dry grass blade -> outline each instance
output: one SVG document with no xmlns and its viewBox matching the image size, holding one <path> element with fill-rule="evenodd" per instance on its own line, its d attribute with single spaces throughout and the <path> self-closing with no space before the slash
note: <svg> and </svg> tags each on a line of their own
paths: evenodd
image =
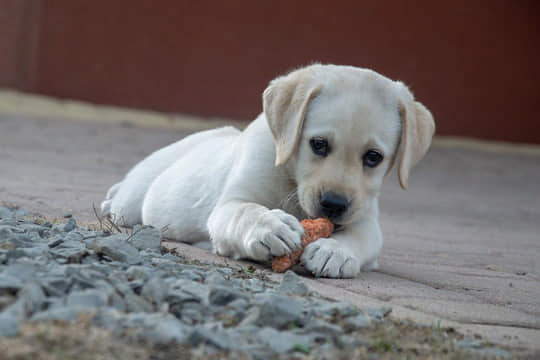
<svg viewBox="0 0 540 360">
<path fill-rule="evenodd" d="M 94 214 L 98 220 L 100 226 L 100 230 L 105 232 L 108 233 L 112 233 L 116 232 L 118 233 L 122 233 L 122 229 L 117 225 L 115 223 L 114 219 L 110 217 L 105 217 L 103 218 L 99 215 L 94 203 L 92 203 L 92 207 L 94 212 Z"/>
</svg>

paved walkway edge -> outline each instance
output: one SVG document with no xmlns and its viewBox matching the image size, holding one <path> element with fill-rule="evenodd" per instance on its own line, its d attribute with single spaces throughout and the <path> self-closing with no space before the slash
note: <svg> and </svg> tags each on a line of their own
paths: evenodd
<svg viewBox="0 0 540 360">
<path fill-rule="evenodd" d="M 157 128 L 174 129 L 188 131 L 195 131 L 213 128 L 226 125 L 232 125 L 242 128 L 248 123 L 233 120 L 217 118 L 209 118 L 180 114 L 170 114 L 147 110 L 130 109 L 121 107 L 105 105 L 99 105 L 77 100 L 61 99 L 35 94 L 31 94 L 0 88 L 0 112 L 34 116 L 40 118 L 59 118 L 70 121 L 83 121 L 100 122 L 112 124 L 122 124 L 146 128 Z"/>
<path fill-rule="evenodd" d="M 131 109 L 116 106 L 100 105 L 78 100 L 61 99 L 0 88 L 0 112 L 30 115 L 45 118 L 60 118 L 73 121 L 87 121 L 129 125 L 148 128 L 166 128 L 189 131 L 195 131 L 214 128 L 219 126 L 232 125 L 242 129 L 249 122 L 218 118 L 209 118 L 180 114 L 169 114 L 155 111 Z M 481 140 L 472 138 L 448 136 L 435 136 L 433 143 L 437 146 L 468 148 L 492 152 L 498 152 L 540 155 L 540 144 L 531 144 Z"/>
<path fill-rule="evenodd" d="M 391 315 L 394 319 L 403 320 L 411 320 L 423 326 L 452 328 L 461 333 L 469 336 L 480 335 L 483 340 L 511 347 L 531 349 L 535 351 L 540 350 L 540 331 L 533 329 L 507 326 L 464 323 L 446 319 L 433 315 L 408 308 L 394 303 L 380 300 L 356 293 L 347 289 L 335 287 L 324 283 L 315 278 L 304 277 L 303 280 L 309 288 L 325 297 L 341 301 L 347 301 L 362 307 L 392 307 Z M 183 243 L 168 241 L 164 241 L 162 245 L 170 249 L 174 249 L 188 260 L 196 260 L 234 267 L 254 267 L 261 270 L 269 270 L 265 267 L 246 261 L 238 261 L 216 255 L 206 250 Z M 277 282 L 281 281 L 283 274 L 275 273 L 268 271 L 268 277 Z"/>
</svg>

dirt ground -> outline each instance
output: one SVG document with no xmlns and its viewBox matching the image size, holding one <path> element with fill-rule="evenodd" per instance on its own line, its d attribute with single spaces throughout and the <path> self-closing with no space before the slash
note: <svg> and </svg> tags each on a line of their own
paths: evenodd
<svg viewBox="0 0 540 360">
<path fill-rule="evenodd" d="M 121 336 L 113 334 L 108 331 L 90 326 L 86 319 L 82 318 L 73 324 L 51 323 L 25 324 L 21 329 L 21 335 L 15 338 L 0 339 L 0 351 L 4 360 L 52 360 L 56 359 L 69 360 L 86 360 L 97 359 L 126 360 L 149 359 L 153 360 L 168 359 L 188 360 L 227 359 L 251 359 L 247 354 L 231 354 L 219 351 L 210 354 L 202 347 L 190 349 L 180 344 L 154 344 L 137 341 L 125 335 Z M 508 351 L 484 345 L 468 351 L 457 345 L 464 338 L 451 328 L 419 327 L 410 322 L 388 322 L 371 329 L 359 332 L 355 335 L 362 338 L 366 345 L 352 350 L 336 349 L 331 356 L 332 360 L 365 359 L 368 354 L 379 359 L 467 359 L 502 358 L 500 355 L 527 358 L 527 353 L 520 351 Z M 300 350 L 281 358 L 285 359 L 321 359 L 316 351 L 306 355 Z"/>
</svg>

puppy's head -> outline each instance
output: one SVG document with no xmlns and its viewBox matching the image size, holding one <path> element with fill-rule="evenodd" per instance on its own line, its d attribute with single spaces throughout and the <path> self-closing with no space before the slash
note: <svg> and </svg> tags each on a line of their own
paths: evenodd
<svg viewBox="0 0 540 360">
<path fill-rule="evenodd" d="M 423 105 L 416 101 L 405 85 L 391 80 L 370 70 L 344 66 L 326 65 L 313 65 L 273 80 L 263 94 L 264 112 L 274 139 L 276 154 L 275 166 L 289 166 L 298 185 L 297 194 L 301 208 L 311 217 L 326 216 L 341 225 L 356 221 L 361 217 L 372 213 L 372 207 L 379 192 L 385 176 L 396 161 L 400 184 L 406 190 L 410 170 L 424 155 L 429 147 L 434 130 L 434 122 L 431 114 Z"/>
</svg>

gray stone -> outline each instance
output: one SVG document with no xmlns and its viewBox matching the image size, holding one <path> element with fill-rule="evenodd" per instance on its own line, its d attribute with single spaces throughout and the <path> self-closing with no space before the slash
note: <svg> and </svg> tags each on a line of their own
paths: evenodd
<svg viewBox="0 0 540 360">
<path fill-rule="evenodd" d="M 183 343 L 187 341 L 190 333 L 190 329 L 186 327 L 183 323 L 170 314 L 168 314 L 162 318 L 159 318 L 157 322 L 154 322 L 154 326 L 147 325 L 143 331 L 144 335 L 144 339 L 148 339 L 158 343 L 169 343 L 172 341 Z"/>
<path fill-rule="evenodd" d="M 342 334 L 343 330 L 340 326 L 336 325 L 317 319 L 313 319 L 307 323 L 304 327 L 303 332 L 308 333 L 318 333 L 322 334 L 326 336 L 333 336 Z"/>
<path fill-rule="evenodd" d="M 2 206 L 0 206 L 0 219 L 10 219 L 13 217 L 13 213 L 12 212 L 9 208 Z"/>
<path fill-rule="evenodd" d="M 108 299 L 107 304 L 119 311 L 124 312 L 127 310 L 127 305 L 122 296 L 115 291 L 109 291 L 111 290 L 107 291 L 108 295 Z"/>
<path fill-rule="evenodd" d="M 29 317 L 34 313 L 43 309 L 48 303 L 46 297 L 41 288 L 38 284 L 34 283 L 28 283 L 18 292 L 17 300 L 5 309 L 4 312 L 9 312 L 15 315 L 19 319 L 25 319 Z"/>
<path fill-rule="evenodd" d="M 164 299 L 170 306 L 182 304 L 186 302 L 201 302 L 202 300 L 200 297 L 189 292 L 185 291 L 181 289 L 169 289 Z"/>
<path fill-rule="evenodd" d="M 310 349 L 314 345 L 309 337 L 285 331 L 278 331 L 269 327 L 265 327 L 257 333 L 257 336 L 260 341 L 268 346 L 271 351 L 278 354 L 283 354 L 298 350 Z"/>
<path fill-rule="evenodd" d="M 221 274 L 226 278 L 230 278 L 230 277 L 233 273 L 233 269 L 226 267 L 220 267 L 213 270 Z"/>
<path fill-rule="evenodd" d="M 155 277 L 149 279 L 141 289 L 141 296 L 145 298 L 158 306 L 160 306 L 168 291 L 168 284 L 164 280 L 160 278 Z"/>
<path fill-rule="evenodd" d="M 216 271 L 210 271 L 210 274 L 206 276 L 206 283 L 210 284 L 211 285 L 226 286 L 230 286 L 230 282 L 220 273 Z"/>
<path fill-rule="evenodd" d="M 28 212 L 26 210 L 20 209 L 14 209 L 13 212 L 13 216 L 16 218 L 20 218 L 24 217 L 28 215 Z"/>
<path fill-rule="evenodd" d="M 355 316 L 351 316 L 346 318 L 343 323 L 343 325 L 346 331 L 352 331 L 364 328 L 371 326 L 372 323 L 370 317 L 365 314 L 361 312 L 361 313 Z"/>
<path fill-rule="evenodd" d="M 345 351 L 350 351 L 356 349 L 363 346 L 367 346 L 371 345 L 371 341 L 367 339 L 365 339 L 361 337 L 349 335 L 342 335 L 337 337 L 336 338 L 336 345 L 340 348 Z"/>
<path fill-rule="evenodd" d="M 19 333 L 19 323 L 16 314 L 9 312 L 3 311 L 5 312 L 0 313 L 0 337 L 4 337 L 15 336 Z"/>
<path fill-rule="evenodd" d="M 482 347 L 483 343 L 481 341 L 466 339 L 465 340 L 457 341 L 456 344 L 459 347 L 467 349 L 478 349 Z"/>
<path fill-rule="evenodd" d="M 109 307 L 102 307 L 92 312 L 92 316 L 89 322 L 94 326 L 95 326 L 118 332 L 125 330 L 126 326 L 127 319 L 131 316 L 136 314 L 127 314 L 118 312 L 116 309 Z M 143 314 L 137 314 L 139 315 L 145 315 Z"/>
<path fill-rule="evenodd" d="M 359 314 L 359 310 L 357 306 L 351 303 L 343 302 L 328 302 L 319 306 L 314 309 L 317 314 L 329 317 L 342 317 L 355 316 Z"/>
<path fill-rule="evenodd" d="M 31 261 L 28 259 L 20 259 L 17 263 L 11 264 L 4 269 L 3 275 L 13 276 L 19 279 L 24 282 L 32 281 L 35 279 L 36 275 L 40 270 L 40 267 L 36 263 Z"/>
<path fill-rule="evenodd" d="M 62 234 L 63 237 L 64 235 L 64 241 L 68 242 L 81 243 L 83 242 L 83 235 L 78 231 L 73 231 L 71 232 L 66 234 Z"/>
<path fill-rule="evenodd" d="M 13 232 L 6 237 L 2 239 L 2 248 L 6 250 L 11 250 L 19 248 L 31 247 L 33 244 L 28 234 L 22 233 L 13 233 Z"/>
<path fill-rule="evenodd" d="M 298 275 L 289 269 L 284 275 L 278 287 L 278 291 L 281 292 L 290 294 L 295 295 L 304 296 L 309 293 L 309 289 Z"/>
<path fill-rule="evenodd" d="M 45 294 L 39 283 L 31 282 L 26 284 L 18 293 L 18 301 L 24 302 L 25 311 L 25 315 L 27 316 L 41 310 L 46 303 L 47 299 Z"/>
<path fill-rule="evenodd" d="M 0 274 L 0 295 L 15 295 L 24 285 L 20 278 L 5 274 Z"/>
<path fill-rule="evenodd" d="M 45 253 L 47 249 L 39 247 L 32 247 L 34 248 L 29 248 L 17 249 L 20 250 L 20 255 L 22 255 L 17 257 L 26 257 L 32 259 L 38 258 L 39 257 Z"/>
<path fill-rule="evenodd" d="M 107 278 L 107 280 L 118 292 L 124 296 L 127 294 L 133 294 L 133 292 L 126 278 L 124 273 L 117 271 L 113 271 Z"/>
<path fill-rule="evenodd" d="M 266 287 L 264 282 L 256 278 L 250 278 L 252 279 L 248 279 L 244 280 L 242 289 L 243 288 L 248 289 L 250 289 L 248 290 L 254 293 L 260 293 L 265 291 Z"/>
<path fill-rule="evenodd" d="M 77 226 L 76 222 L 74 218 L 70 218 L 66 223 L 63 228 L 62 230 L 65 232 L 70 232 L 74 230 Z"/>
<path fill-rule="evenodd" d="M 48 233 L 48 229 L 40 225 L 33 223 L 22 223 L 24 224 L 20 224 L 17 228 L 26 232 L 27 233 L 34 233 L 41 237 L 41 236 L 46 234 L 46 230 Z"/>
<path fill-rule="evenodd" d="M 48 221 L 46 221 L 41 225 L 46 228 L 50 228 L 52 227 L 52 223 Z"/>
<path fill-rule="evenodd" d="M 187 341 L 192 345 L 197 346 L 203 344 L 211 346 L 221 350 L 235 350 L 242 347 L 244 340 L 242 336 L 234 332 L 224 330 L 218 326 L 206 325 L 196 326 L 190 335 Z"/>
<path fill-rule="evenodd" d="M 134 294 L 140 295 L 142 287 L 144 286 L 145 282 L 146 281 L 140 280 L 134 280 L 129 282 L 129 285 Z"/>
<path fill-rule="evenodd" d="M 70 279 L 72 283 L 82 289 L 90 288 L 94 288 L 96 284 L 96 280 L 103 279 L 103 275 L 98 272 L 93 270 L 86 266 L 74 266 L 70 265 L 65 267 L 65 276 Z"/>
<path fill-rule="evenodd" d="M 138 329 L 138 335 L 141 339 L 153 341 L 159 343 L 167 343 L 174 341 L 185 343 L 189 337 L 190 329 L 172 315 L 167 313 L 154 313 L 150 314 L 140 313 L 136 313 L 132 314 L 128 314 L 120 317 L 116 316 L 123 327 L 128 328 Z M 109 323 L 108 329 L 116 325 L 101 316 L 100 321 L 103 325 Z M 111 318 L 110 314 L 107 318 Z"/>
<path fill-rule="evenodd" d="M 49 248 L 53 248 L 63 243 L 64 242 L 64 238 L 62 237 L 63 236 L 57 235 L 52 239 L 48 242 L 48 244 Z"/>
<path fill-rule="evenodd" d="M 223 286 L 219 285 L 220 286 L 214 286 L 210 288 L 209 299 L 210 304 L 217 306 L 222 306 L 227 304 L 237 299 L 247 297 L 243 293 L 238 290 Z"/>
<path fill-rule="evenodd" d="M 270 326 L 278 329 L 282 329 L 292 325 L 302 326 L 307 320 L 303 312 L 304 310 L 301 302 L 294 298 L 286 296 L 280 296 L 272 293 L 271 295 L 266 297 L 260 308 L 260 312 L 255 323 L 260 326 Z"/>
<path fill-rule="evenodd" d="M 49 251 L 55 258 L 59 258 L 63 259 L 68 263 L 80 263 L 82 258 L 88 255 L 88 251 L 83 243 L 79 241 L 73 240 L 68 240 L 64 239 L 62 243 L 51 249 Z"/>
<path fill-rule="evenodd" d="M 95 251 L 108 257 L 113 260 L 132 265 L 134 265 L 142 263 L 142 259 L 136 249 L 125 241 L 124 235 L 119 234 L 103 238 L 96 239 L 93 244 Z"/>
<path fill-rule="evenodd" d="M 75 291 L 69 294 L 66 299 L 66 306 L 84 307 L 95 308 L 108 305 L 108 295 L 102 291 L 94 289 L 88 289 L 80 291 Z"/>
<path fill-rule="evenodd" d="M 373 321 L 377 323 L 382 321 L 385 317 L 389 315 L 392 310 L 392 308 L 388 307 L 385 307 L 381 308 L 373 308 L 367 309 L 367 313 Z"/>
<path fill-rule="evenodd" d="M 186 302 L 177 307 L 173 304 L 169 304 L 170 306 L 170 312 L 174 314 L 185 323 L 190 325 L 207 322 L 211 313 L 208 308 L 201 304 L 196 302 Z"/>
<path fill-rule="evenodd" d="M 77 307 L 67 307 L 63 306 L 61 307 L 56 307 L 43 311 L 37 313 L 32 316 L 29 320 L 34 322 L 41 321 L 56 321 L 71 322 L 77 319 L 81 313 L 81 309 Z"/>
<path fill-rule="evenodd" d="M 477 352 L 480 356 L 489 358 L 504 359 L 511 359 L 512 355 L 509 351 L 502 349 L 494 347 L 488 347 L 481 349 L 477 350 L 473 350 L 473 352 Z"/>
<path fill-rule="evenodd" d="M 2 244 L 7 243 L 8 239 L 12 234 L 12 231 L 11 226 L 4 225 L 0 225 L 0 244 Z M 4 248 L 5 250 L 5 245 Z"/>
<path fill-rule="evenodd" d="M 155 269 L 160 271 L 164 274 L 171 276 L 175 276 L 179 274 L 182 270 L 182 265 L 178 264 L 174 261 L 170 259 L 167 259 L 159 257 L 154 257 L 148 260 L 152 261 L 151 262 L 151 266 Z"/>
<path fill-rule="evenodd" d="M 194 281 L 201 282 L 205 280 L 205 276 L 200 271 L 187 268 L 189 269 L 182 269 L 178 275 L 180 278 L 189 280 Z"/>
<path fill-rule="evenodd" d="M 11 219 L 1 219 L 0 217 L 0 225 L 5 226 L 14 226 L 14 227 L 18 225 L 19 224 L 18 220 L 10 218 Z"/>
<path fill-rule="evenodd" d="M 501 358 L 510 358 L 512 357 L 511 353 L 505 350 L 490 346 L 486 346 L 484 342 L 476 340 L 466 339 L 465 340 L 457 341 L 456 346 L 465 350 L 469 351 L 477 356 L 500 359 Z"/>
<path fill-rule="evenodd" d="M 16 249 L 8 250 L 5 255 L 8 262 L 13 263 L 13 261 L 22 258 L 27 258 L 27 254 L 24 250 L 24 248 L 18 248 Z"/>
<path fill-rule="evenodd" d="M 180 290 L 186 293 L 195 298 L 200 302 L 207 302 L 209 295 L 210 290 L 207 285 L 196 282 L 183 279 L 178 279 L 172 282 L 170 286 L 172 290 Z"/>
<path fill-rule="evenodd" d="M 126 306 L 126 310 L 129 312 L 150 312 L 154 310 L 154 307 L 150 303 L 146 301 L 142 298 L 133 294 L 125 294 L 123 298 L 124 301 Z"/>
<path fill-rule="evenodd" d="M 51 296 L 58 297 L 63 296 L 67 291 L 69 289 L 70 283 L 63 275 L 47 275 L 42 277 L 37 281 L 39 281 L 47 296 Z"/>
<path fill-rule="evenodd" d="M 145 266 L 141 266 L 133 265 L 135 266 L 130 266 L 126 271 L 126 275 L 127 279 L 131 281 L 134 280 L 147 280 L 149 276 L 149 269 Z"/>
<path fill-rule="evenodd" d="M 162 235 L 160 230 L 155 228 L 151 226 L 143 225 L 135 225 L 132 235 L 128 237 L 127 242 L 136 248 L 140 250 L 151 249 L 156 250 L 160 250 L 161 244 Z"/>
<path fill-rule="evenodd" d="M 0 294 L 0 311 L 9 306 L 15 302 L 16 298 L 15 296 L 5 295 L 1 296 Z"/>
<path fill-rule="evenodd" d="M 242 313 L 243 314 L 245 313 L 248 307 L 248 302 L 245 297 L 241 297 L 243 298 L 238 298 L 228 304 L 227 307 L 228 307 L 234 310 L 238 313 Z"/>
</svg>

